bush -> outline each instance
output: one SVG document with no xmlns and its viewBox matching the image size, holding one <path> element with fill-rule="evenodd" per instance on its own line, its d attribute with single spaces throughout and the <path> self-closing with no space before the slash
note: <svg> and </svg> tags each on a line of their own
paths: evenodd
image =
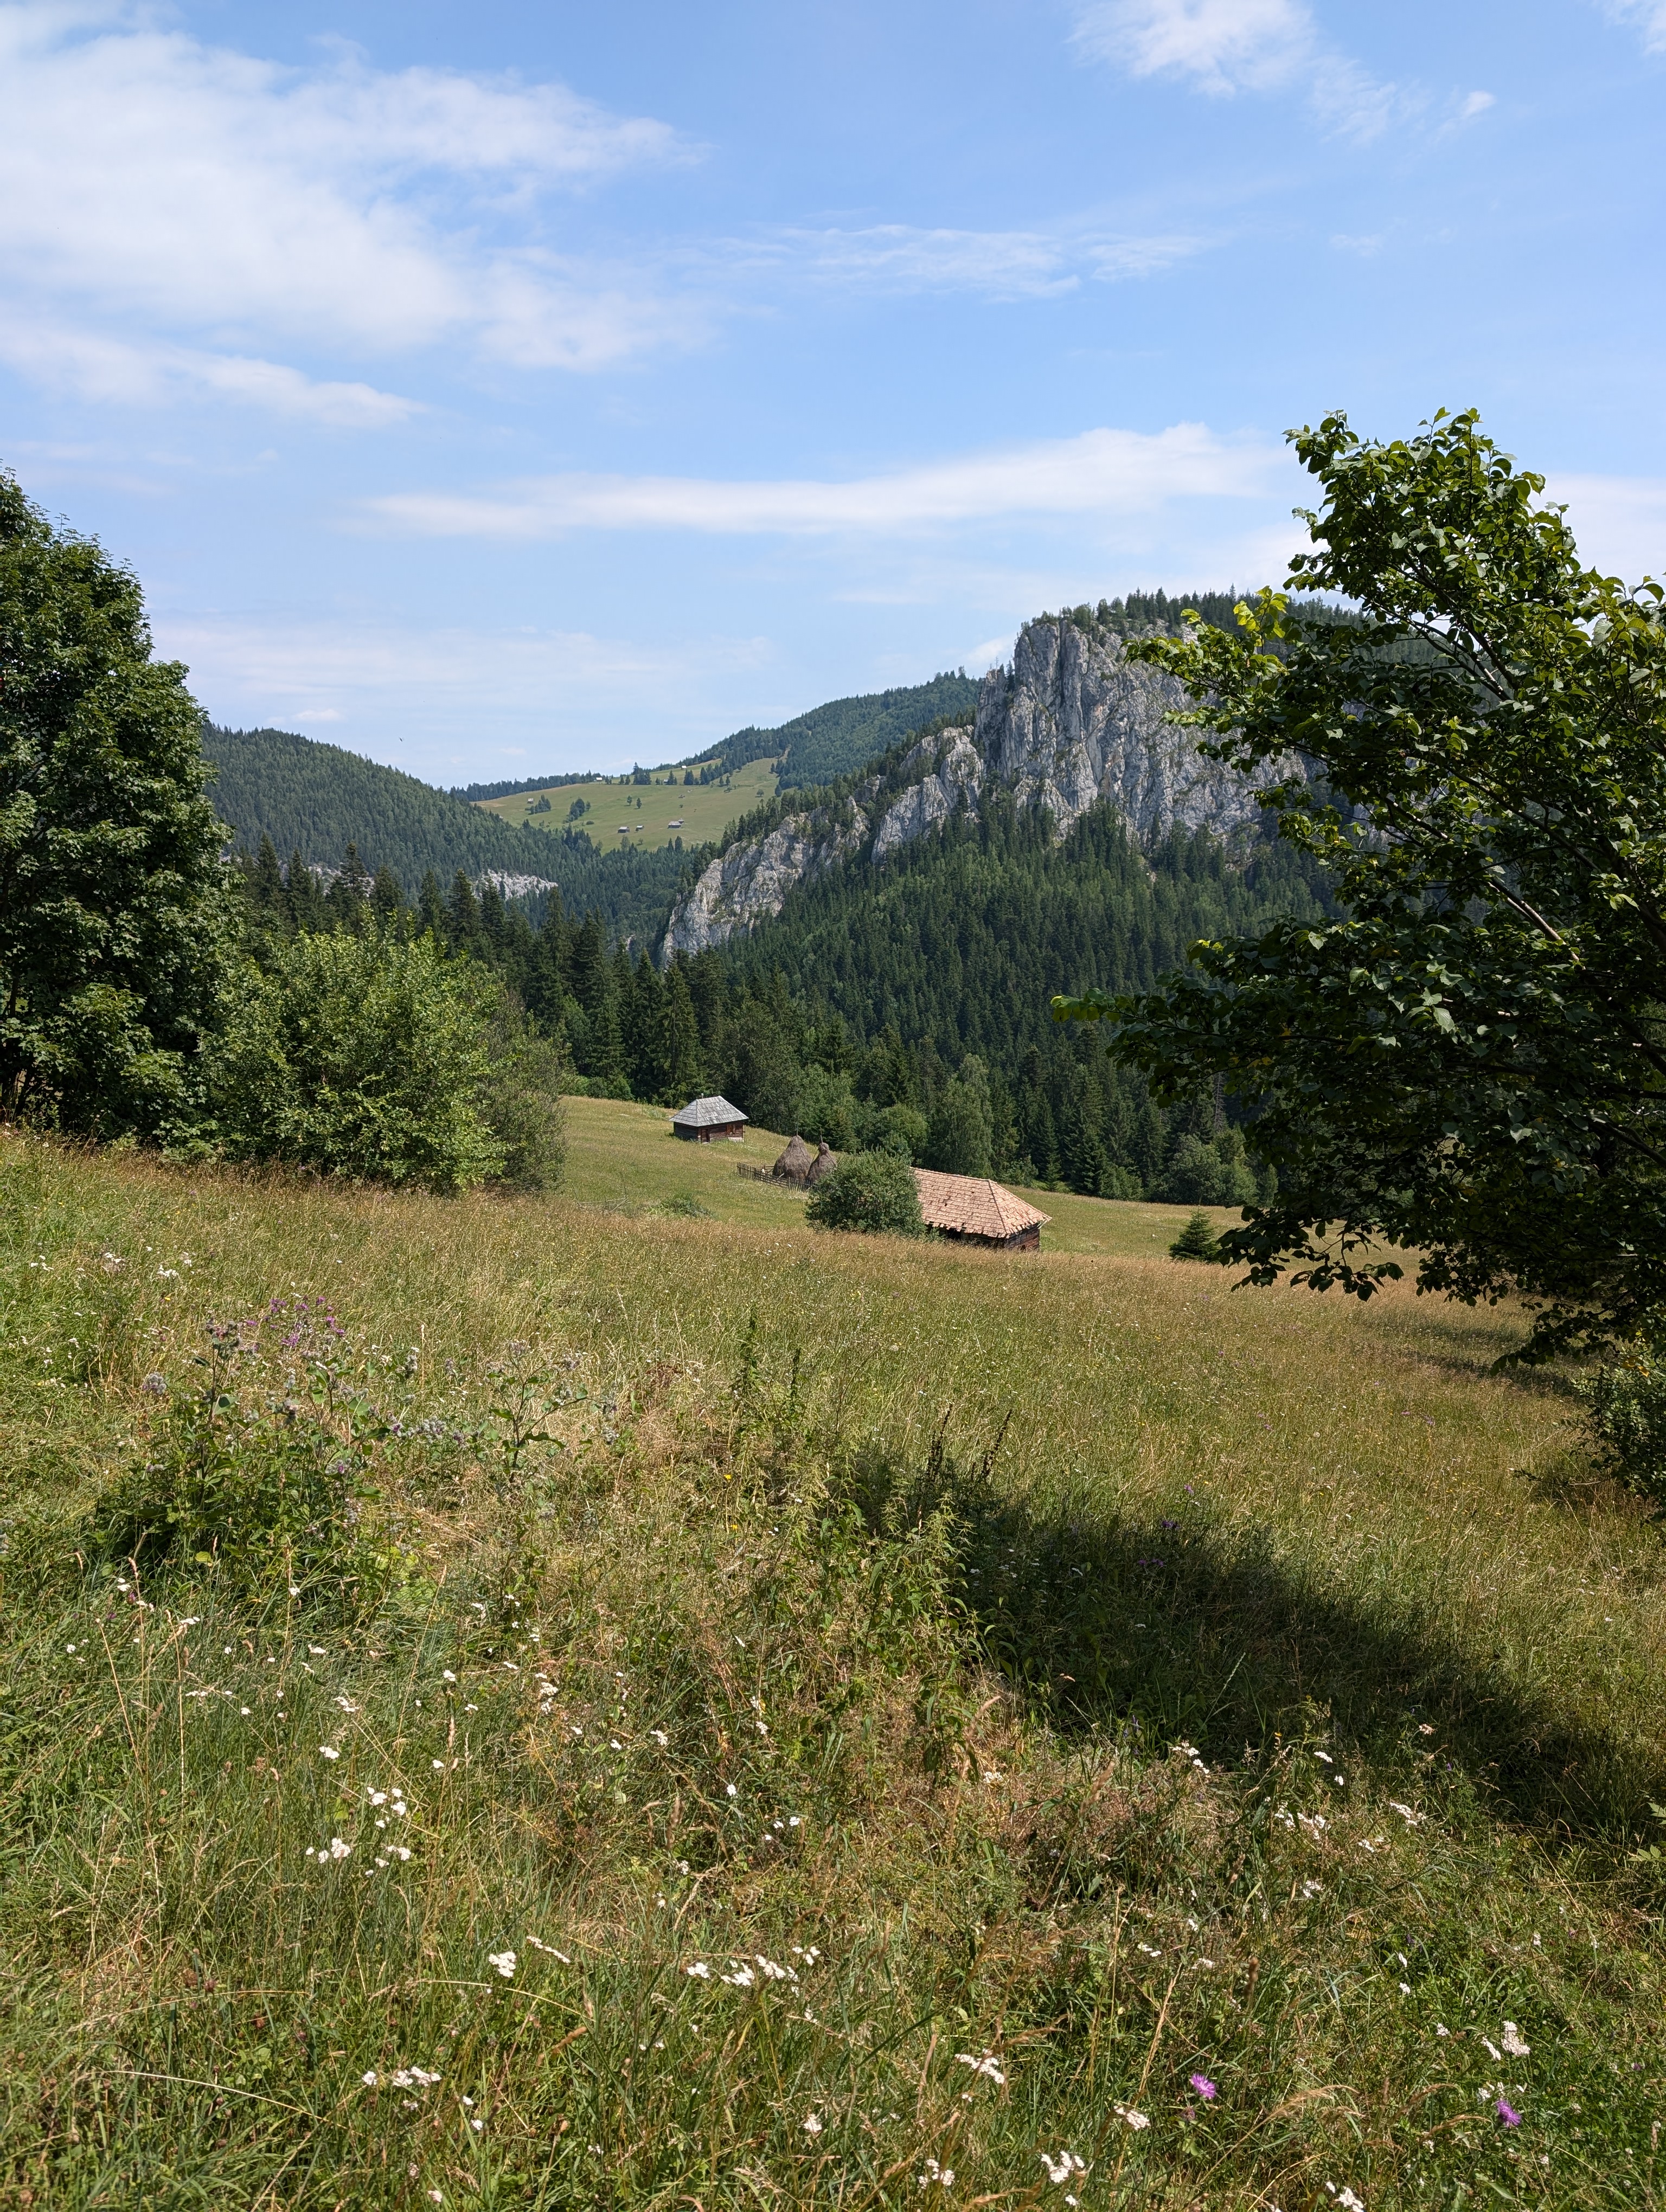
<svg viewBox="0 0 1666 2212">
<path fill-rule="evenodd" d="M 1657 1346 L 1641 1335 L 1625 1348 L 1619 1358 L 1577 1379 L 1574 1389 L 1584 1403 L 1585 1423 L 1594 1445 L 1594 1455 L 1603 1470 L 1639 1494 L 1666 1503 L 1666 1361 Z"/>
<path fill-rule="evenodd" d="M 1176 1146 L 1158 1194 L 1165 1202 L 1194 1206 L 1230 1206 L 1252 1203 L 1256 1196 L 1256 1176 L 1243 1157 L 1242 1140 L 1235 1132 L 1225 1132 L 1213 1143 L 1194 1135 L 1183 1135 Z"/>
<path fill-rule="evenodd" d="M 493 1180 L 514 1191 L 548 1190 L 559 1184 L 565 1165 L 565 1125 L 560 1102 L 568 1073 L 564 1054 L 553 1042 L 530 1031 L 517 1002 L 505 994 L 487 1026 L 487 1042 L 492 1061 L 482 1109 L 483 1118 L 503 1157 Z"/>
<path fill-rule="evenodd" d="M 1170 1255 L 1178 1259 L 1213 1261 L 1219 1257 L 1219 1249 L 1212 1224 L 1205 1212 L 1198 1211 L 1192 1213 L 1181 1234 L 1169 1247 Z"/>
<path fill-rule="evenodd" d="M 925 1233 L 913 1168 L 889 1152 L 870 1151 L 851 1155 L 812 1192 L 806 1206 L 806 1219 L 820 1228 L 916 1237 Z"/>
<path fill-rule="evenodd" d="M 301 936 L 278 950 L 270 972 L 247 964 L 210 1069 L 213 1131 L 231 1158 L 277 1158 L 348 1177 L 456 1190 L 502 1174 L 513 1153 L 525 1159 L 529 1143 L 521 1105 L 505 1105 L 506 1135 L 495 1135 L 486 1103 L 495 1072 L 489 1025 L 502 1012 L 496 988 L 480 970 L 441 958 L 429 938 L 408 944 L 372 929 L 363 935 Z"/>
</svg>

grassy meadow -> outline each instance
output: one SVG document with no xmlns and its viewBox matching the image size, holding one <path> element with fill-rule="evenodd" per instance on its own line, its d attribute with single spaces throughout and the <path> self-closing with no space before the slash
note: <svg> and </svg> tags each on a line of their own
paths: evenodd
<svg viewBox="0 0 1666 2212">
<path fill-rule="evenodd" d="M 1057 1224 L 1040 1256 L 813 1234 L 796 1199 L 735 1176 L 774 1148 L 678 1146 L 648 1109 L 572 1100 L 562 1195 L 451 1201 L 195 1170 L 0 1136 L 0 2203 L 32 2207 L 801 2206 L 1637 2207 L 1661 2201 L 1666 1726 L 1660 1530 L 1584 1474 L 1557 1380 L 1490 1372 L 1519 1323 L 1391 1292 L 1365 1308 L 1297 1291 L 1256 1293 L 1161 1255 L 1177 1212 L 1041 1195 Z M 256 1534 L 194 1554 L 228 1500 Z"/>
<path fill-rule="evenodd" d="M 481 809 L 509 822 L 558 833 L 569 826 L 571 808 L 576 800 L 587 801 L 589 810 L 575 823 L 603 849 L 627 842 L 648 847 L 666 846 L 679 836 L 686 848 L 718 841 L 728 825 L 775 795 L 775 760 L 749 763 L 723 781 L 702 786 L 657 781 L 648 786 L 632 786 L 629 778 L 602 777 L 475 802 Z M 550 812 L 532 812 L 541 796 L 550 799 Z"/>
</svg>

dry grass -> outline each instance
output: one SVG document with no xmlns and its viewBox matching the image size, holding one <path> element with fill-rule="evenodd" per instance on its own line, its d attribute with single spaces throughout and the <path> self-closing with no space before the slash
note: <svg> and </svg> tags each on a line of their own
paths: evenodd
<svg viewBox="0 0 1666 2212">
<path fill-rule="evenodd" d="M 1244 2205 L 1518 2203 L 1629 2206 L 1654 2201 L 1661 2071 L 1660 1875 L 1636 1852 L 1666 1791 L 1659 1534 L 1620 1501 L 1569 1492 L 1567 1404 L 1553 1385 L 1488 1374 L 1516 1323 L 1390 1296 L 1364 1310 L 1300 1294 L 1234 1294 L 1210 1271 L 1143 1257 L 999 1255 L 812 1235 L 796 1205 L 666 1139 L 672 1188 L 599 1189 L 600 1174 L 656 1175 L 574 1101 L 575 1190 L 641 1209 L 703 1173 L 784 1216 L 691 1220 L 564 1200 L 444 1202 L 166 1170 L 8 1139 L 0 1155 L 6 1542 L 0 1935 L 9 1986 L 0 2170 L 10 2202 L 58 2205 L 749 2204 L 1018 2203 Z M 301 1296 L 329 1302 L 374 1394 L 444 1433 L 380 1444 L 381 1583 L 345 1606 L 321 1583 L 239 1595 L 210 1573 L 130 1587 L 82 1562 L 93 1498 L 155 1452 L 204 1324 Z M 560 1440 L 504 1498 L 504 1350 L 521 1342 Z M 400 1859 L 388 1866 L 369 1791 L 404 1792 Z M 282 1389 L 284 1353 L 271 1335 L 240 1387 Z M 1070 2148 L 1090 2170 L 1055 2186 L 1042 2161 Z"/>
</svg>

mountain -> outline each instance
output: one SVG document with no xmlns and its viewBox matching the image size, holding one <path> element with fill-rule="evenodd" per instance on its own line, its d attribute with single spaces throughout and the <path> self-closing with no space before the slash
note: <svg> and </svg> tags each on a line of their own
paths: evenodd
<svg viewBox="0 0 1666 2212">
<path fill-rule="evenodd" d="M 215 769 L 210 792 L 240 848 L 252 852 L 265 835 L 285 861 L 297 849 L 307 863 L 337 867 L 350 841 L 370 871 L 388 866 L 410 892 L 431 870 L 446 887 L 459 870 L 476 883 L 490 873 L 513 895 L 557 887 L 569 912 L 599 914 L 611 936 L 657 937 L 690 863 L 679 848 L 599 852 L 587 837 L 517 828 L 401 770 L 382 766 L 336 746 L 277 730 L 234 731 L 207 726 L 203 750 Z"/>
<path fill-rule="evenodd" d="M 1038 618 L 1019 631 L 1010 670 L 992 670 L 978 690 L 975 718 L 935 729 L 798 809 L 783 801 L 745 823 L 676 903 L 666 933 L 664 955 L 699 953 L 779 915 L 791 892 L 841 863 L 875 874 L 915 839 L 961 816 L 978 819 L 1001 793 L 1018 809 L 1043 812 L 1056 842 L 1093 807 L 1108 805 L 1147 852 L 1177 830 L 1239 839 L 1261 820 L 1253 783 L 1200 755 L 1193 735 L 1164 719 L 1188 703 L 1176 679 L 1126 659 L 1120 622 L 1083 607 L 1068 615 Z"/>
</svg>

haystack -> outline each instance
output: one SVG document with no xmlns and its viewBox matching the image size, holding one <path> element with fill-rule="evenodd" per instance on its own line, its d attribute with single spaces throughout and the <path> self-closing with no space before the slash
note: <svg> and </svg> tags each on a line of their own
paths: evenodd
<svg viewBox="0 0 1666 2212">
<path fill-rule="evenodd" d="M 776 1161 L 771 1172 L 775 1178 L 801 1185 L 809 1180 L 814 1162 L 808 1147 L 800 1135 L 795 1133 Z"/>
<path fill-rule="evenodd" d="M 810 1163 L 806 1180 L 812 1187 L 826 1179 L 838 1165 L 838 1158 L 825 1140 L 821 1140 L 816 1158 Z"/>
</svg>

